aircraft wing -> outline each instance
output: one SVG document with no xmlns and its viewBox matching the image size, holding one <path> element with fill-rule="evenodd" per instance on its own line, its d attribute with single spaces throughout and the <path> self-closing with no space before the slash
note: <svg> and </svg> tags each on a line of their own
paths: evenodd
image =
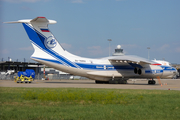
<svg viewBox="0 0 180 120">
<path fill-rule="evenodd" d="M 127 55 L 123 55 L 121 56 L 113 56 L 109 57 L 109 59 L 108 60 L 112 63 L 116 63 L 116 64 L 120 63 L 118 64 L 123 63 L 127 63 L 134 67 L 136 67 L 143 68 L 141 67 L 147 64 L 151 64 L 155 63 L 148 60 L 137 56 Z"/>
</svg>

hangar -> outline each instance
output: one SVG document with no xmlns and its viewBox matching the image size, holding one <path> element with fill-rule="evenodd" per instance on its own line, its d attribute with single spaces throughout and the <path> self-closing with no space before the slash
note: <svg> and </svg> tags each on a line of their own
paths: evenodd
<svg viewBox="0 0 180 120">
<path fill-rule="evenodd" d="M 39 72 L 41 67 L 39 66 L 43 64 L 39 63 L 31 62 L 21 62 L 7 61 L 0 61 L 0 71 L 15 70 L 15 72 L 21 71 L 25 71 L 27 69 L 33 69 L 37 74 Z"/>
</svg>

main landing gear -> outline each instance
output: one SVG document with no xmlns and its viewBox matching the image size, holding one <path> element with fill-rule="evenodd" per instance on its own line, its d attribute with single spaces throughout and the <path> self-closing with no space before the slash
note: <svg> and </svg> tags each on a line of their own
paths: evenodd
<svg viewBox="0 0 180 120">
<path fill-rule="evenodd" d="M 109 81 L 97 81 L 96 79 L 95 83 L 98 84 L 109 84 Z"/>
<path fill-rule="evenodd" d="M 95 83 L 98 84 L 127 84 L 127 80 L 129 79 L 123 79 L 125 78 L 121 79 L 114 80 L 106 81 L 100 81 L 96 80 Z"/>
<path fill-rule="evenodd" d="M 153 80 L 148 80 L 148 84 L 156 84 L 156 81 L 152 79 Z"/>
</svg>

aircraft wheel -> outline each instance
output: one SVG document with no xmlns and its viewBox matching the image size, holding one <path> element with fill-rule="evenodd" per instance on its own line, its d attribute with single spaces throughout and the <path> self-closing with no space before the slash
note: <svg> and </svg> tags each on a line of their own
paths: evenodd
<svg viewBox="0 0 180 120">
<path fill-rule="evenodd" d="M 95 83 L 98 84 L 108 84 L 110 82 L 108 81 L 97 81 L 96 79 Z"/>
<path fill-rule="evenodd" d="M 95 83 L 98 84 L 102 83 L 100 82 L 102 81 L 97 81 L 96 79 Z"/>
<path fill-rule="evenodd" d="M 120 84 L 127 84 L 127 80 L 121 80 L 117 82 Z"/>
<path fill-rule="evenodd" d="M 156 81 L 152 80 L 150 80 L 149 79 L 148 84 L 156 84 Z"/>
<path fill-rule="evenodd" d="M 150 81 L 149 79 L 148 84 L 152 84 L 151 79 Z"/>
</svg>

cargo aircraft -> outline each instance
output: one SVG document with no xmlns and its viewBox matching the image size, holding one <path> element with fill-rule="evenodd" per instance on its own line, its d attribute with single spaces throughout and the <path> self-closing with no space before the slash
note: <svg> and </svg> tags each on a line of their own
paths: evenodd
<svg viewBox="0 0 180 120">
<path fill-rule="evenodd" d="M 177 71 L 176 69 L 172 67 L 159 64 L 137 56 L 129 55 L 111 56 L 103 58 L 98 59 L 94 59 L 77 56 L 66 51 L 58 42 L 54 36 L 50 31 L 47 24 L 53 24 L 58 23 L 53 20 L 49 20 L 44 17 L 37 17 L 33 19 L 27 19 L 10 22 L 5 23 L 22 23 L 25 29 L 34 48 L 34 52 L 31 57 L 31 59 L 38 62 L 61 71 L 69 73 L 75 75 L 86 77 L 96 81 L 96 83 L 113 83 L 114 81 L 117 83 L 127 83 L 127 80 L 131 78 L 145 78 L 149 80 L 147 84 L 154 84 L 156 83 L 154 79 L 158 77 L 164 79 L 168 79 L 173 78 Z"/>
</svg>

